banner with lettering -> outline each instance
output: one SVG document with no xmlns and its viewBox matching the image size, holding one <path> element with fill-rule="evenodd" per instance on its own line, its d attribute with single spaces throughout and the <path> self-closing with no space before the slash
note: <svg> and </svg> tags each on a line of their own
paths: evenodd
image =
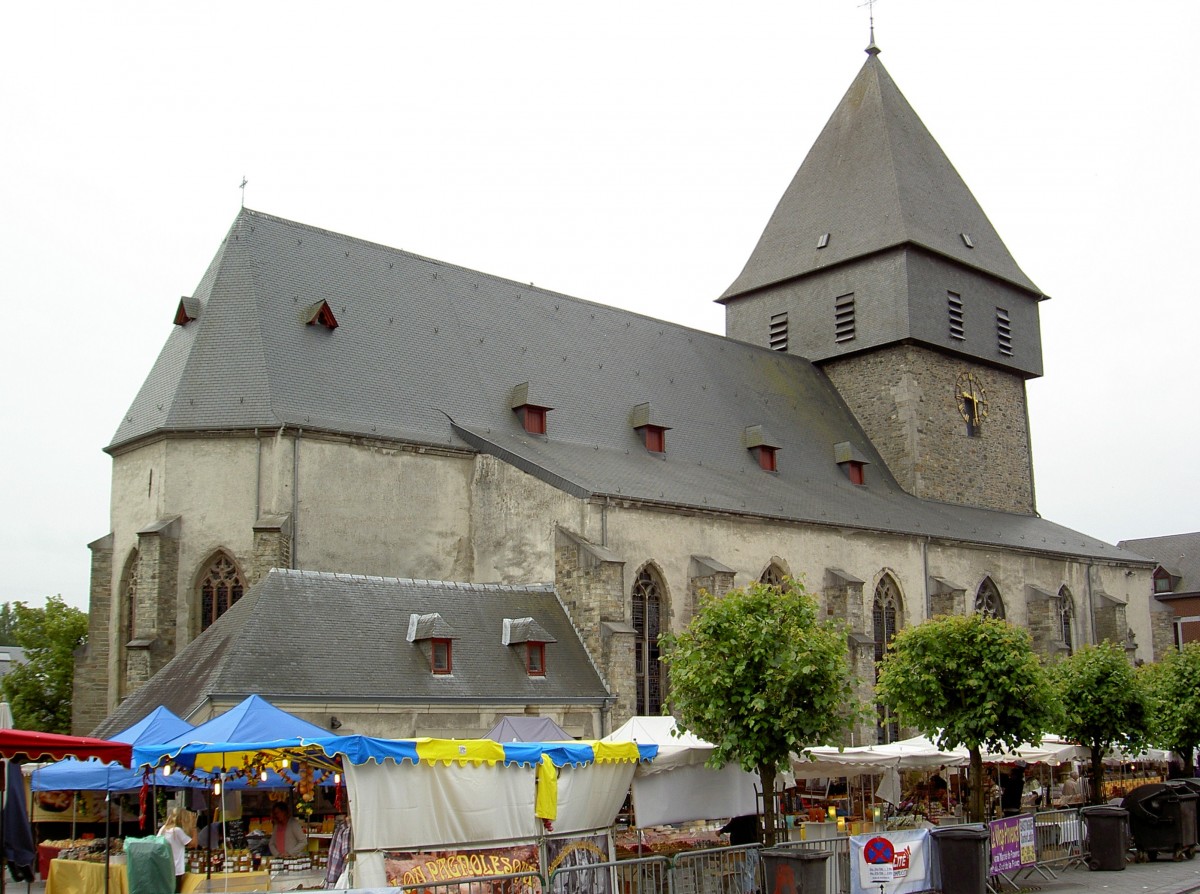
<svg viewBox="0 0 1200 894">
<path fill-rule="evenodd" d="M 989 825 L 991 852 L 991 863 L 990 874 L 995 875 L 1021 869 L 1036 864 L 1036 837 L 1035 821 L 1033 815 L 1020 815 L 992 821 Z"/>
<path fill-rule="evenodd" d="M 415 852 L 384 852 L 384 867 L 388 886 L 431 885 L 443 884 L 461 879 L 474 879 L 525 873 L 537 873 L 539 869 L 538 846 L 534 842 L 484 849 L 480 848 Z M 535 879 L 497 879 L 493 885 L 472 886 L 473 894 L 535 894 L 540 888 Z"/>
<path fill-rule="evenodd" d="M 850 894 L 879 894 L 881 883 L 888 894 L 928 891 L 934 887 L 930 831 L 922 829 L 863 834 L 850 837 Z"/>
</svg>

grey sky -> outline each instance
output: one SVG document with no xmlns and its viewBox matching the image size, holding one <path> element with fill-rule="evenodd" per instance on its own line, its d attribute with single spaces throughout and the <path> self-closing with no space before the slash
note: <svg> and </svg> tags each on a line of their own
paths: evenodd
<svg viewBox="0 0 1200 894">
<path fill-rule="evenodd" d="M 107 533 L 110 459 L 102 452 L 168 334 L 178 298 L 192 291 L 237 211 L 243 173 L 249 207 L 716 332 L 724 323 L 714 299 L 737 275 L 786 185 L 865 58 L 868 13 L 853 0 L 745 3 L 561 2 L 359 3 L 48 3 L 6 9 L 0 34 L 0 162 L 0 257 L 7 338 L 2 354 L 5 473 L 0 480 L 0 601 L 60 594 L 86 606 L 90 541 Z M 1189 44 L 1200 18 L 1195 2 L 1151 0 L 1137 5 L 943 0 L 879 0 L 875 26 L 884 64 L 967 182 L 1025 272 L 1050 296 L 1042 315 L 1046 376 L 1028 385 L 1039 509 L 1048 518 L 1109 540 L 1200 530 L 1193 354 L 1200 318 L 1193 275 L 1197 140 Z"/>
</svg>

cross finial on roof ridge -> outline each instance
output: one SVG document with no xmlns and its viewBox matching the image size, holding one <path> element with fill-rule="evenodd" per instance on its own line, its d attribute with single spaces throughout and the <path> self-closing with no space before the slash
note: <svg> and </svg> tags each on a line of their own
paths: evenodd
<svg viewBox="0 0 1200 894">
<path fill-rule="evenodd" d="M 866 0 L 859 5 L 868 7 L 869 13 L 869 44 L 865 51 L 868 55 L 873 56 L 878 55 L 881 51 L 875 43 L 873 12 L 874 3 L 878 0 Z"/>
</svg>

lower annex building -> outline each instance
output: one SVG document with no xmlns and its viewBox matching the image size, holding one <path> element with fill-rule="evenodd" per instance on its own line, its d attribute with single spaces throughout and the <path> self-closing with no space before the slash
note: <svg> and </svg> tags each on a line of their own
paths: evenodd
<svg viewBox="0 0 1200 894">
<path fill-rule="evenodd" d="M 199 719 L 253 691 L 314 722 L 385 736 L 481 734 L 501 712 L 545 713 L 577 736 L 601 736 L 633 714 L 658 713 L 669 684 L 658 663 L 657 633 L 689 622 L 702 589 L 717 594 L 750 581 L 799 577 L 830 614 L 848 622 L 853 667 L 867 681 L 894 631 L 939 613 L 992 612 L 1028 628 L 1046 659 L 1105 638 L 1124 644 L 1132 659 L 1149 660 L 1171 644 L 1171 612 L 1150 605 L 1152 561 L 1037 516 L 1025 384 L 1043 372 L 1038 307 L 1046 297 L 1017 265 L 965 184 L 886 72 L 875 46 L 783 196 L 745 268 L 725 293 L 726 336 L 713 335 L 242 208 L 195 291 L 172 306 L 174 329 L 107 449 L 113 459 L 111 531 L 93 543 L 89 644 L 77 663 L 74 729 L 103 732 L 140 706 L 161 704 Z M 279 626 L 250 622 L 262 610 L 304 629 L 271 668 L 231 654 L 268 647 Z M 859 743 L 898 735 L 886 718 L 855 733 Z M 322 640 L 350 643 L 347 675 Z M 524 673 L 486 673 L 521 659 Z M 179 685 L 202 668 L 204 685 Z"/>
</svg>

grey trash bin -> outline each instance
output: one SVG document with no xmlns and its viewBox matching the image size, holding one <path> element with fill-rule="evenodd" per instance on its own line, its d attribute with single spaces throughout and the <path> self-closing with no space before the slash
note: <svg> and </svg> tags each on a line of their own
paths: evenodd
<svg viewBox="0 0 1200 894">
<path fill-rule="evenodd" d="M 1127 852 L 1129 847 L 1129 813 L 1125 808 L 1106 805 L 1085 807 L 1080 811 L 1087 828 L 1088 866 L 1091 871 L 1116 871 L 1125 869 Z"/>
<path fill-rule="evenodd" d="M 969 824 L 931 830 L 941 881 L 941 890 L 955 894 L 986 894 L 990 835 L 987 827 L 980 824 Z"/>
<path fill-rule="evenodd" d="M 766 894 L 827 894 L 826 873 L 826 862 L 831 852 L 800 848 L 772 848 L 761 851 L 765 876 Z"/>
<path fill-rule="evenodd" d="M 1189 780 L 1183 779 L 1176 779 L 1166 782 L 1176 793 L 1180 801 L 1181 842 L 1183 849 L 1183 854 L 1188 859 L 1192 859 L 1196 851 L 1198 842 L 1197 833 L 1197 807 L 1200 796 Z"/>
</svg>

